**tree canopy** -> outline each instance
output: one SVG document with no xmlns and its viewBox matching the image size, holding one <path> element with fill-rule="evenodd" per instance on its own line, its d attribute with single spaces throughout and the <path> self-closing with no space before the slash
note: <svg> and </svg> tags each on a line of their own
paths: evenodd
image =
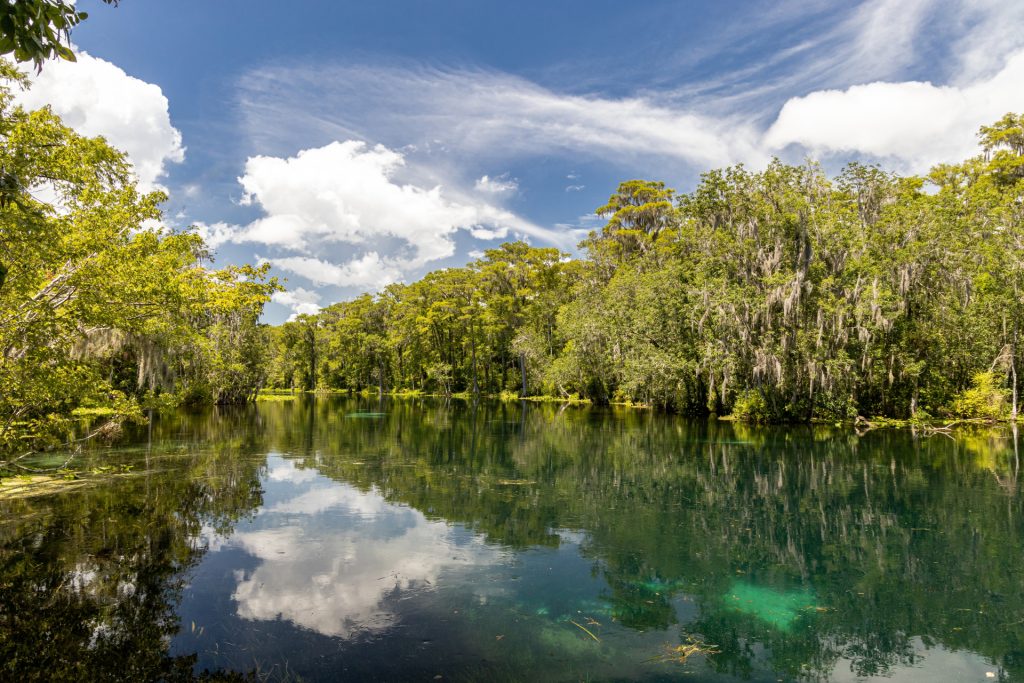
<svg viewBox="0 0 1024 683">
<path fill-rule="evenodd" d="M 677 194 L 660 181 L 624 181 L 598 211 L 608 223 L 581 243 L 586 258 L 574 261 L 554 250 L 513 243 L 500 246 L 466 267 L 434 272 L 417 282 L 338 304 L 274 330 L 275 360 L 270 382 L 278 387 L 536 395 L 641 403 L 694 414 L 727 413 L 749 420 L 851 419 L 859 415 L 899 417 L 1016 415 L 1018 403 L 1019 332 L 1024 312 L 1024 115 L 1010 114 L 979 132 L 983 154 L 959 164 L 938 166 L 925 177 L 901 177 L 874 166 L 853 163 L 833 179 L 812 163 L 794 167 L 775 160 L 760 172 L 739 166 L 706 172 L 692 192 Z"/>
<path fill-rule="evenodd" d="M 137 414 L 138 400 L 168 392 L 189 399 L 225 402 L 247 400 L 263 383 L 267 334 L 257 320 L 277 281 L 267 278 L 267 267 L 234 266 L 216 270 L 209 267 L 210 257 L 200 237 L 191 231 L 175 232 L 160 226 L 162 193 L 140 194 L 128 159 L 99 138 L 85 138 L 67 127 L 48 108 L 30 112 L 14 105 L 8 86 L 0 89 L 0 273 L 0 386 L 0 450 L 33 448 L 53 435 L 75 408 L 103 408 L 124 415 Z M 8 64 L 0 62 L 0 75 L 9 82 L 22 83 L 22 76 Z"/>
</svg>

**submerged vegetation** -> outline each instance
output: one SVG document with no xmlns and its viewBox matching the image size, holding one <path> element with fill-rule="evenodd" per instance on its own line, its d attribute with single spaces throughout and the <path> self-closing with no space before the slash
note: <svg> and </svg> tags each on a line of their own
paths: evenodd
<svg viewBox="0 0 1024 683">
<path fill-rule="evenodd" d="M 128 438 L 119 449 L 87 449 L 76 467 L 110 473 L 85 476 L 56 496 L 0 496 L 0 678 L 23 680 L 186 680 L 203 670 L 294 667 L 303 680 L 337 680 L 339 670 L 355 680 L 503 680 L 599 680 L 661 680 L 676 676 L 815 681 L 902 675 L 931 661 L 941 667 L 969 660 L 998 676 L 1007 682 L 1024 678 L 1020 539 L 1024 530 L 1024 500 L 1020 492 L 1019 429 L 1009 426 L 964 430 L 950 438 L 924 438 L 907 430 L 873 432 L 860 438 L 831 426 L 759 427 L 736 422 L 683 420 L 646 411 L 524 403 L 300 397 L 290 402 L 161 413 L 146 427 L 127 426 Z M 431 583 L 397 582 L 423 558 L 457 556 L 472 547 L 475 561 L 421 576 Z M 349 621 L 367 627 L 338 634 L 332 626 Z M 386 634 L 375 626 L 382 613 L 394 615 Z M 370 595 L 367 611 L 347 597 Z M 376 420 L 345 417 L 383 410 Z M 254 612 L 242 608 L 258 602 L 273 609 Z M 415 650 L 430 639 L 429 657 Z"/>
<path fill-rule="evenodd" d="M 501 245 L 466 267 L 437 271 L 412 284 L 396 284 L 274 328 L 270 387 L 302 389 L 548 397 L 645 404 L 689 414 L 728 414 L 753 422 L 851 420 L 859 416 L 923 420 L 931 418 L 1014 419 L 1018 414 L 1020 335 L 1024 309 L 1024 115 L 1009 115 L 979 132 L 984 154 L 957 165 L 939 165 L 926 177 L 903 177 L 855 163 L 831 179 L 815 164 L 794 167 L 776 161 L 758 173 L 739 166 L 705 173 L 694 191 L 678 196 L 661 182 L 625 181 L 598 212 L 608 223 L 583 241 L 583 259 L 518 242 Z"/>
</svg>

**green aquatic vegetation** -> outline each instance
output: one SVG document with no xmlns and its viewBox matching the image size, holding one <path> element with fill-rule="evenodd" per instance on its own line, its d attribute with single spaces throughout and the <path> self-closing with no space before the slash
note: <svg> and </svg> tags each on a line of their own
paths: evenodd
<svg viewBox="0 0 1024 683">
<path fill-rule="evenodd" d="M 803 589 L 784 591 L 737 580 L 723 597 L 727 608 L 750 615 L 767 624 L 781 631 L 789 631 L 799 618 L 817 610 L 816 597 L 811 591 Z"/>
<path fill-rule="evenodd" d="M 537 640 L 546 648 L 557 653 L 562 656 L 588 656 L 593 654 L 601 647 L 601 643 L 579 630 L 572 624 L 567 621 L 557 625 L 543 626 L 537 631 Z"/>
<path fill-rule="evenodd" d="M 678 580 L 664 580 L 656 578 L 640 582 L 639 586 L 648 591 L 654 593 L 669 593 L 683 588 L 683 582 Z"/>
<path fill-rule="evenodd" d="M 6 477 L 0 480 L 0 502 L 5 502 L 57 493 L 67 492 L 88 485 L 89 481 L 60 475 L 21 475 L 13 477 Z"/>
<path fill-rule="evenodd" d="M 261 393 L 256 396 L 256 401 L 261 402 L 274 402 L 291 401 L 297 399 L 299 394 L 287 393 Z"/>
</svg>

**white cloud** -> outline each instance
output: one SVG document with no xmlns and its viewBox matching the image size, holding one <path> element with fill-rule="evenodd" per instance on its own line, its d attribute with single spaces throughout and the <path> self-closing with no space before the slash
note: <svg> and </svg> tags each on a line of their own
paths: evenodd
<svg viewBox="0 0 1024 683">
<path fill-rule="evenodd" d="M 579 184 L 570 185 L 565 187 L 565 192 L 577 192 L 581 191 L 585 189 L 585 185 Z"/>
<path fill-rule="evenodd" d="M 235 241 L 257 242 L 303 251 L 324 243 L 337 242 L 376 247 L 384 240 L 395 240 L 410 253 L 391 263 L 415 268 L 454 254 L 453 235 L 460 229 L 511 229 L 530 234 L 546 235 L 545 231 L 503 209 L 484 202 L 461 201 L 449 197 L 442 186 L 424 187 L 399 181 L 397 177 L 406 163 L 403 155 L 380 145 L 369 147 L 361 141 L 349 140 L 301 151 L 295 157 L 283 158 L 261 156 L 250 158 L 239 181 L 243 185 L 245 202 L 259 205 L 267 215 L 249 225 L 235 237 Z M 334 282 L 336 275 L 320 281 Z"/>
<path fill-rule="evenodd" d="M 449 192 L 441 185 L 426 187 L 399 180 L 399 174 L 407 168 L 404 155 L 380 145 L 370 147 L 352 139 L 302 151 L 289 158 L 261 156 L 250 158 L 239 181 L 244 191 L 243 204 L 258 206 L 265 215 L 243 227 L 221 223 L 196 225 L 211 246 L 232 243 L 258 243 L 293 253 L 264 259 L 273 266 L 303 277 L 315 284 L 377 289 L 402 279 L 412 271 L 455 254 L 454 236 L 460 229 L 481 240 L 503 239 L 510 234 L 536 238 L 547 243 L 562 245 L 564 236 L 533 224 L 507 210 L 456 191 Z M 319 256 L 336 253 L 347 253 L 348 260 L 339 264 Z"/>
<path fill-rule="evenodd" d="M 501 239 L 505 239 L 508 234 L 508 230 L 505 228 L 492 229 L 484 228 L 472 228 L 470 233 L 474 238 L 487 241 Z"/>
<path fill-rule="evenodd" d="M 477 179 L 474 186 L 476 190 L 487 193 L 496 194 L 515 193 L 518 189 L 518 183 L 516 179 L 510 178 L 505 174 L 492 178 L 485 174 L 481 178 Z"/>
<path fill-rule="evenodd" d="M 942 86 L 919 82 L 886 83 L 882 82 L 853 86 L 845 90 L 825 90 L 789 100 L 765 136 L 765 144 L 778 150 L 790 144 L 798 144 L 817 154 L 842 154 L 857 153 L 894 161 L 903 171 L 923 172 L 936 163 L 959 161 L 978 152 L 976 133 L 979 126 L 994 121 L 1007 112 L 1024 110 L 1024 52 L 1018 52 L 1009 59 L 1001 71 L 990 77 L 962 87 Z"/>
<path fill-rule="evenodd" d="M 848 49 L 836 51 L 834 55 L 846 78 L 863 78 L 863 74 L 892 73 L 916 59 L 919 55 L 915 48 L 921 27 L 936 8 L 937 0 L 869 0 L 857 7 L 850 18 L 840 26 L 836 35 L 832 39 L 845 39 Z"/>
<path fill-rule="evenodd" d="M 223 222 L 217 222 L 212 224 L 208 224 L 201 222 L 196 222 L 192 226 L 197 234 L 201 236 L 208 248 L 215 249 L 233 239 L 237 233 L 239 227 Z"/>
<path fill-rule="evenodd" d="M 313 315 L 319 312 L 321 309 L 318 302 L 322 299 L 319 293 L 299 287 L 294 289 L 282 292 L 276 292 L 271 295 L 271 300 L 275 303 L 289 307 L 295 315 Z"/>
<path fill-rule="evenodd" d="M 387 502 L 377 490 L 362 492 L 352 486 L 321 480 L 309 487 L 307 478 L 294 476 L 294 466 L 274 456 L 268 463 L 276 493 L 292 489 L 292 494 L 260 511 L 255 523 L 210 547 L 239 547 L 260 561 L 252 572 L 237 574 L 233 596 L 239 617 L 250 620 L 284 619 L 320 634 L 342 638 L 385 630 L 398 619 L 386 602 L 397 592 L 431 590 L 450 573 L 505 562 L 506 556 L 477 537 L 467 541 L 458 539 L 458 532 L 446 523 L 429 520 L 417 510 Z M 306 518 L 296 524 L 297 515 Z"/>
<path fill-rule="evenodd" d="M 315 258 L 296 256 L 264 259 L 276 267 L 303 277 L 317 285 L 333 285 L 343 287 L 352 287 L 377 289 L 402 279 L 402 270 L 400 265 L 391 260 L 381 258 L 377 252 L 369 252 L 360 257 L 353 259 L 341 266 Z"/>
<path fill-rule="evenodd" d="M 297 468 L 294 461 L 286 460 L 282 460 L 278 455 L 272 458 L 273 465 L 269 467 L 266 475 L 269 480 L 275 482 L 286 482 L 297 485 L 314 481 L 320 476 L 317 470 L 313 468 Z"/>
<path fill-rule="evenodd" d="M 78 51 L 76 63 L 52 59 L 39 74 L 31 74 L 32 87 L 28 91 L 15 93 L 17 102 L 28 109 L 37 109 L 49 104 L 65 124 L 88 136 L 103 136 L 112 146 L 125 152 L 133 163 L 142 190 L 159 189 L 159 180 L 165 173 L 167 164 L 183 162 L 185 150 L 180 132 L 171 124 L 168 101 L 160 87 L 133 77 L 114 64 Z"/>
<path fill-rule="evenodd" d="M 996 72 L 1004 66 L 1006 56 L 1024 48 L 1024 3 L 1004 0 L 972 0 L 971 2 L 954 3 L 951 19 L 963 32 L 947 51 L 958 59 L 956 79 L 958 83 L 968 83 Z"/>
<path fill-rule="evenodd" d="M 332 138 L 356 136 L 405 144 L 411 140 L 431 140 L 454 153 L 471 153 L 479 158 L 497 155 L 504 157 L 550 154 L 555 150 L 578 152 L 622 163 L 625 157 L 670 159 L 704 166 L 765 159 L 756 145 L 756 130 L 739 118 L 706 115 L 647 97 L 612 98 L 559 93 L 513 75 L 495 72 L 422 70 L 341 65 L 317 68 L 277 67 L 251 72 L 241 83 L 242 112 L 250 135 L 259 144 L 284 145 L 294 129 Z"/>
</svg>

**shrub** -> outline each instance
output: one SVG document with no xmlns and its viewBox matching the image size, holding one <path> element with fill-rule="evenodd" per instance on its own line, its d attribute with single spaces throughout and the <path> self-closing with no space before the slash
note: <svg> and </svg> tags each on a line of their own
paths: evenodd
<svg viewBox="0 0 1024 683">
<path fill-rule="evenodd" d="M 952 414 L 960 418 L 979 419 L 999 419 L 1006 416 L 1008 409 L 1008 392 L 998 386 L 998 378 L 994 372 L 982 372 L 974 375 L 971 388 L 965 390 L 957 395 L 952 402 L 951 409 Z"/>
<path fill-rule="evenodd" d="M 731 415 L 734 419 L 746 422 L 757 423 L 766 423 L 771 421 L 771 417 L 767 403 L 762 393 L 757 390 L 746 390 L 735 398 Z"/>
</svg>

